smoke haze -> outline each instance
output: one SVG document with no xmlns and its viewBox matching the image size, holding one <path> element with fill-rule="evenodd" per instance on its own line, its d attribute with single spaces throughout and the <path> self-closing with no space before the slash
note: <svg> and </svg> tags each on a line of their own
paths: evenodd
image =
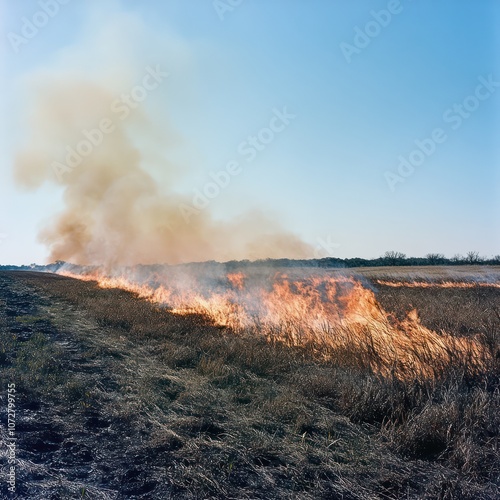
<svg viewBox="0 0 500 500">
<path fill-rule="evenodd" d="M 26 76 L 23 83 L 26 87 L 25 118 L 23 124 L 25 142 L 18 152 L 15 164 L 15 177 L 20 186 L 35 190 L 46 182 L 59 184 L 63 190 L 64 208 L 40 231 L 39 239 L 49 248 L 51 261 L 63 260 L 83 265 L 123 266 L 127 265 L 215 260 L 274 258 L 280 257 L 303 258 L 311 255 L 310 247 L 257 209 L 228 222 L 216 221 L 207 208 L 186 213 L 186 207 L 193 207 L 192 196 L 176 191 L 176 182 L 189 175 L 189 162 L 170 161 L 168 152 L 178 141 L 174 125 L 166 120 L 167 108 L 151 116 L 150 109 L 159 93 L 169 92 L 170 62 L 174 68 L 191 64 L 189 49 L 177 40 L 162 39 L 160 44 L 166 51 L 161 60 L 144 59 L 144 54 L 160 53 L 157 40 L 145 32 L 140 20 L 129 14 L 113 15 L 101 32 L 93 33 L 89 30 L 82 42 L 59 53 L 50 68 Z M 161 173 L 162 182 L 155 180 L 155 171 Z"/>
</svg>

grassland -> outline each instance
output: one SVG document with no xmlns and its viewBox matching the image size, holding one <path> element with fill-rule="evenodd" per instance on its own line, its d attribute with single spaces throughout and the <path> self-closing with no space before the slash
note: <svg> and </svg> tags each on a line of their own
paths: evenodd
<svg viewBox="0 0 500 500">
<path fill-rule="evenodd" d="M 425 327 L 457 336 L 478 337 L 491 355 L 483 372 L 472 375 L 462 366 L 449 366 L 438 380 L 405 380 L 375 375 L 354 353 L 342 352 L 325 363 L 311 347 L 291 348 L 267 342 L 254 332 L 238 333 L 211 325 L 204 316 L 178 316 L 120 289 L 99 289 L 95 284 L 48 274 L 0 272 L 0 495 L 7 497 L 6 416 L 6 384 L 16 383 L 17 493 L 20 498 L 124 498 L 218 498 L 385 499 L 389 498 L 492 499 L 500 497 L 499 431 L 500 427 L 500 289 L 487 287 L 464 289 L 434 289 L 377 287 L 377 301 L 399 319 L 416 306 Z M 372 274 L 366 271 L 367 280 L 388 276 Z"/>
</svg>

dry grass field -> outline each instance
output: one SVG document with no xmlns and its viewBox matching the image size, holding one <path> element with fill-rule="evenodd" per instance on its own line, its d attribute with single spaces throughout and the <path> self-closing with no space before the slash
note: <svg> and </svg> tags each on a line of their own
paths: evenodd
<svg viewBox="0 0 500 500">
<path fill-rule="evenodd" d="M 496 281 L 500 280 L 500 266 L 496 265 L 486 266 L 469 265 L 451 266 L 404 266 L 390 267 L 392 266 L 378 267 L 352 268 L 352 270 L 369 278 L 378 279 L 392 278 L 395 279 L 400 278 L 409 281 L 413 279 L 444 280 L 448 279 L 478 281 L 490 279 Z"/>
<path fill-rule="evenodd" d="M 7 498 L 6 413 L 7 384 L 16 383 L 17 487 L 19 498 L 36 499 L 82 498 L 109 499 L 141 498 L 178 499 L 383 499 L 394 498 L 461 499 L 494 499 L 500 497 L 499 431 L 500 427 L 500 288 L 488 286 L 464 288 L 402 287 L 376 284 L 377 280 L 400 280 L 409 277 L 408 271 L 389 269 L 361 270 L 386 316 L 401 328 L 410 311 L 417 309 L 422 327 L 445 339 L 456 339 L 457 346 L 473 345 L 482 351 L 480 364 L 475 357 L 430 357 L 420 360 L 432 368 L 419 376 L 399 376 L 401 367 L 383 371 L 376 369 L 385 364 L 380 346 L 374 342 L 369 349 L 356 343 L 328 344 L 321 351 L 314 342 L 283 342 L 283 336 L 259 335 L 255 327 L 237 330 L 217 324 L 200 314 L 177 314 L 129 291 L 98 287 L 96 283 L 48 274 L 24 272 L 0 272 L 0 495 Z M 422 279 L 431 272 L 438 282 L 448 279 L 434 268 L 409 278 Z M 409 340 L 421 330 L 411 330 Z"/>
</svg>

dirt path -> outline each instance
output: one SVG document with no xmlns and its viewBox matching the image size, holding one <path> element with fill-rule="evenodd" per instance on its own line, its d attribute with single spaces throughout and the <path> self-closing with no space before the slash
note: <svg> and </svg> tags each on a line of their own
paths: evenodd
<svg viewBox="0 0 500 500">
<path fill-rule="evenodd" d="M 3 496 L 8 494 L 6 473 L 7 415 L 6 386 L 15 382 L 17 391 L 15 432 L 16 436 L 16 492 L 20 498 L 112 498 L 144 495 L 156 489 L 155 494 L 158 498 L 162 496 L 156 476 L 160 474 L 158 468 L 148 466 L 142 443 L 146 425 L 142 425 L 140 416 L 146 409 L 138 407 L 134 394 L 140 390 L 136 383 L 138 371 L 158 374 L 158 369 L 144 351 L 125 339 L 106 339 L 98 326 L 66 303 L 44 295 L 24 281 L 0 273 L 0 330 L 15 340 L 15 349 L 8 354 L 15 362 L 16 370 L 1 370 L 2 397 L 0 413 L 1 431 L 0 456 L 2 471 L 0 491 Z M 119 353 L 121 368 L 118 373 L 113 348 Z M 27 347 L 38 350 L 37 355 L 26 358 Z M 19 379 L 14 372 L 24 372 L 24 376 Z M 128 408 L 127 414 L 119 414 L 122 408 Z"/>
</svg>

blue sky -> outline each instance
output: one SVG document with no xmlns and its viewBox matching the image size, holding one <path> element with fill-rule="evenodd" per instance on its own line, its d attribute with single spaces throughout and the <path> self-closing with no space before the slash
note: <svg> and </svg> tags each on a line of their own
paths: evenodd
<svg viewBox="0 0 500 500">
<path fill-rule="evenodd" d="M 500 5 L 497 1 L 433 0 L 348 1 L 334 0 L 244 0 L 232 8 L 228 0 L 110 1 L 71 0 L 57 7 L 58 12 L 30 39 L 16 47 L 12 33 L 22 36 L 23 18 L 32 20 L 45 2 L 4 0 L 0 3 L 2 12 L 1 83 L 2 127 L 0 131 L 0 263 L 45 262 L 48 250 L 36 240 L 40 228 L 61 209 L 61 188 L 47 183 L 35 192 L 21 189 L 13 182 L 12 166 L 18 145 L 26 140 L 20 113 L 30 102 L 22 82 L 32 73 L 52 66 L 68 46 L 93 37 L 115 17 L 128 11 L 143 24 L 142 36 L 149 38 L 137 55 L 144 67 L 160 60 L 171 74 L 168 85 L 147 99 L 146 107 L 159 125 L 167 114 L 172 133 L 172 155 L 190 173 L 177 176 L 175 190 L 189 195 L 207 183 L 210 173 L 222 170 L 229 161 L 238 160 L 244 168 L 210 204 L 217 218 L 230 219 L 258 206 L 317 249 L 317 256 L 376 257 L 390 249 L 416 256 L 439 251 L 449 256 L 474 250 L 486 255 L 500 254 L 500 191 L 499 138 L 500 86 L 499 53 Z M 238 151 L 238 145 L 268 126 L 275 110 L 285 109 L 296 117 L 249 163 Z M 407 158 L 418 148 L 415 141 L 429 139 L 437 128 L 445 138 L 405 177 L 398 172 L 399 156 Z M 151 171 L 161 182 L 165 173 L 151 160 Z M 491 83 L 480 93 L 482 101 L 473 97 L 484 81 Z M 99 70 L 89 58 L 89 71 Z M 461 117 L 455 105 L 464 106 Z"/>
</svg>

